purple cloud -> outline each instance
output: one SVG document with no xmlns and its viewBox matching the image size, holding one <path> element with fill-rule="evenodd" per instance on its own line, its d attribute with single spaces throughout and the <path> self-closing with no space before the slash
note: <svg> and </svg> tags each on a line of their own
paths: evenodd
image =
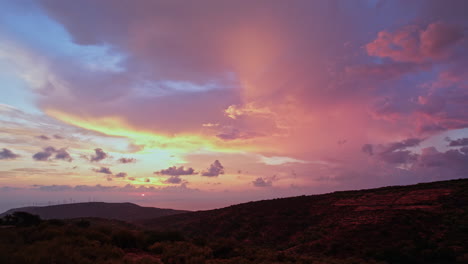
<svg viewBox="0 0 468 264">
<path fill-rule="evenodd" d="M 252 184 L 256 187 L 271 187 L 272 185 L 272 180 L 265 179 L 261 177 L 258 178 L 251 182 L 253 183 Z"/>
<path fill-rule="evenodd" d="M 61 148 L 63 149 L 56 150 L 55 159 L 64 160 L 71 162 L 73 159 L 69 153 L 67 152 L 65 148 Z"/>
<path fill-rule="evenodd" d="M 115 174 L 114 177 L 117 178 L 123 178 L 127 177 L 127 173 L 123 172 L 122 172 Z"/>
<path fill-rule="evenodd" d="M 108 156 L 108 154 L 104 152 L 101 148 L 97 148 L 93 151 L 95 151 L 95 155 L 91 156 L 91 162 L 98 162 L 102 160 L 107 158 Z"/>
<path fill-rule="evenodd" d="M 11 160 L 15 159 L 19 157 L 20 156 L 14 153 L 10 150 L 5 148 L 3 148 L 1 152 L 0 150 L 0 160 Z"/>
<path fill-rule="evenodd" d="M 93 171 L 98 173 L 109 174 L 109 175 L 112 174 L 111 170 L 109 168 L 105 167 L 101 167 L 97 169 L 95 168 L 92 169 Z"/>
<path fill-rule="evenodd" d="M 123 157 L 119 159 L 118 158 L 118 162 L 124 164 L 131 163 L 135 163 L 136 161 L 136 159 L 134 158 L 127 158 Z"/>
<path fill-rule="evenodd" d="M 44 147 L 43 151 L 37 153 L 33 155 L 33 159 L 37 161 L 49 161 L 51 157 L 55 154 L 54 159 L 57 160 L 62 160 L 66 161 L 71 162 L 73 159 L 69 153 L 67 152 L 66 148 L 57 149 L 53 147 L 50 146 L 45 148 Z"/>
<path fill-rule="evenodd" d="M 220 174 L 224 174 L 224 168 L 221 163 L 217 160 L 215 160 L 213 164 L 211 164 L 209 168 L 206 170 L 201 172 L 202 177 L 203 176 L 210 177 L 216 177 L 220 175 Z"/>
<path fill-rule="evenodd" d="M 183 180 L 178 176 L 172 176 L 168 178 L 163 182 L 167 183 L 172 184 L 179 184 L 183 182 Z"/>
<path fill-rule="evenodd" d="M 48 161 L 51 156 L 56 152 L 56 149 L 50 146 L 45 148 L 44 149 L 44 150 L 33 155 L 33 159 L 37 161 Z"/>
<path fill-rule="evenodd" d="M 449 146 L 453 147 L 458 146 L 468 146 L 468 138 L 459 138 L 461 139 L 451 140 L 450 141 Z"/>
<path fill-rule="evenodd" d="M 184 166 L 176 167 L 177 166 L 173 166 L 159 171 L 154 172 L 154 174 L 165 175 L 175 176 L 188 175 L 192 175 L 197 174 L 194 169 L 190 167 L 185 169 Z"/>
<path fill-rule="evenodd" d="M 40 136 L 35 137 L 42 140 L 49 140 L 50 138 L 44 135 L 40 135 Z"/>
</svg>

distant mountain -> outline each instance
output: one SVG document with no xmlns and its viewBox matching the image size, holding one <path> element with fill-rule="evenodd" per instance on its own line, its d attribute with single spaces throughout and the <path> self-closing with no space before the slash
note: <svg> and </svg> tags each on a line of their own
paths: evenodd
<svg viewBox="0 0 468 264">
<path fill-rule="evenodd" d="M 115 203 L 93 202 L 89 202 L 87 203 L 80 203 L 57 205 L 38 207 L 27 207 L 11 209 L 0 215 L 0 217 L 20 211 L 38 215 L 43 219 L 65 219 L 91 217 L 129 221 L 158 218 L 156 217 L 166 216 L 188 212 L 188 211 L 155 208 L 151 207 L 144 207 L 130 203 Z"/>
<path fill-rule="evenodd" d="M 426 183 L 408 186 L 397 186 L 366 190 L 337 192 L 328 194 L 277 199 L 245 203 L 215 210 L 201 211 L 164 217 L 140 222 L 143 226 L 157 230 L 175 230 L 195 239 L 212 240 L 227 239 L 231 245 L 241 244 L 244 246 L 265 248 L 291 256 L 329 257 L 339 258 L 358 257 L 362 259 L 384 260 L 388 263 L 455 263 L 456 259 L 468 260 L 468 179 Z"/>
</svg>

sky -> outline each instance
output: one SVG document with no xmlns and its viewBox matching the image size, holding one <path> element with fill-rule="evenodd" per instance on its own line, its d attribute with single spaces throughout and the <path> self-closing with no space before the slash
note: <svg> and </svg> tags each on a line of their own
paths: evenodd
<svg viewBox="0 0 468 264">
<path fill-rule="evenodd" d="M 0 212 L 13 207 L 95 201 L 136 203 L 140 205 L 191 210 L 211 209 L 255 200 L 462 178 L 468 177 L 468 15 L 468 0 L 316 0 L 193 1 L 71 0 L 0 0 Z"/>
</svg>

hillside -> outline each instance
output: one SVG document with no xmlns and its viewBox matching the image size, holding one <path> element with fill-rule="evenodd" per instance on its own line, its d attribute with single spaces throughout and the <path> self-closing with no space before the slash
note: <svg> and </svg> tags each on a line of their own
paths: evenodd
<svg viewBox="0 0 468 264">
<path fill-rule="evenodd" d="M 27 207 L 11 209 L 0 215 L 2 217 L 8 214 L 12 214 L 14 212 L 27 212 L 35 215 L 39 215 L 42 219 L 65 219 L 91 217 L 95 217 L 109 219 L 114 219 L 126 221 L 131 221 L 144 219 L 148 219 L 188 212 L 179 210 L 154 208 L 152 207 L 144 207 L 130 203 L 115 203 L 93 202 L 89 202 L 87 203 L 81 203 L 57 205 L 38 207 Z"/>
<path fill-rule="evenodd" d="M 246 203 L 216 210 L 195 212 L 142 221 L 143 226 L 157 230 L 177 230 L 190 237 L 207 240 L 225 238 L 233 244 L 239 243 L 266 248 L 289 255 L 304 255 L 313 257 L 330 256 L 343 258 L 356 257 L 390 261 L 388 263 L 451 263 L 459 259 L 468 260 L 468 180 L 464 179 L 404 186 L 398 186 L 367 190 L 338 192 L 323 195 L 303 196 Z"/>
<path fill-rule="evenodd" d="M 116 263 L 201 264 L 416 264 L 468 264 L 468 179 L 366 190 L 338 192 L 328 194 L 286 198 L 245 203 L 215 210 L 191 212 L 131 222 L 98 218 L 58 220 L 42 220 L 38 217 L 27 213 L 17 212 L 0 220 L 0 263 L 10 264 L 61 263 L 73 264 L 94 263 Z"/>
</svg>

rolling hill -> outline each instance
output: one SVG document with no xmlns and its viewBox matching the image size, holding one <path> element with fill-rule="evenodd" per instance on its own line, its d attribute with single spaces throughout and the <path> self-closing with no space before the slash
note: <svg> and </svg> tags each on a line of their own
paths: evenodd
<svg viewBox="0 0 468 264">
<path fill-rule="evenodd" d="M 187 211 L 168 209 L 164 209 L 149 207 L 144 207 L 130 203 L 115 203 L 93 202 L 89 202 L 87 203 L 81 203 L 57 205 L 38 207 L 27 207 L 11 209 L 0 215 L 2 217 L 8 214 L 12 214 L 14 212 L 25 212 L 38 215 L 43 219 L 64 219 L 79 218 L 94 217 L 127 221 L 131 221 L 154 218 L 188 212 Z"/>
<path fill-rule="evenodd" d="M 289 255 L 317 257 L 330 256 L 342 258 L 358 257 L 364 259 L 368 258 L 387 261 L 389 263 L 452 263 L 458 258 L 468 261 L 468 179 L 426 183 L 408 186 L 397 186 L 366 190 L 337 192 L 328 194 L 286 198 L 245 203 L 215 210 L 194 212 L 141 221 L 143 226 L 157 230 L 176 230 L 195 239 L 213 240 L 223 238 L 233 245 L 240 243 L 246 246 L 266 248 Z"/>
<path fill-rule="evenodd" d="M 214 210 L 180 213 L 172 215 L 150 218 L 151 214 L 142 215 L 146 209 L 130 204 L 80 204 L 54 208 L 55 215 L 47 214 L 42 218 L 82 217 L 70 211 L 82 206 L 95 217 L 130 219 L 133 223 L 99 218 L 86 218 L 62 220 L 43 220 L 26 213 L 18 213 L 0 220 L 0 263 L 10 264 L 53 263 L 95 263 L 222 264 L 356 264 L 468 264 L 468 179 L 426 183 L 408 186 L 396 186 L 365 190 L 337 192 L 321 195 L 302 196 L 245 203 Z"/>
</svg>

